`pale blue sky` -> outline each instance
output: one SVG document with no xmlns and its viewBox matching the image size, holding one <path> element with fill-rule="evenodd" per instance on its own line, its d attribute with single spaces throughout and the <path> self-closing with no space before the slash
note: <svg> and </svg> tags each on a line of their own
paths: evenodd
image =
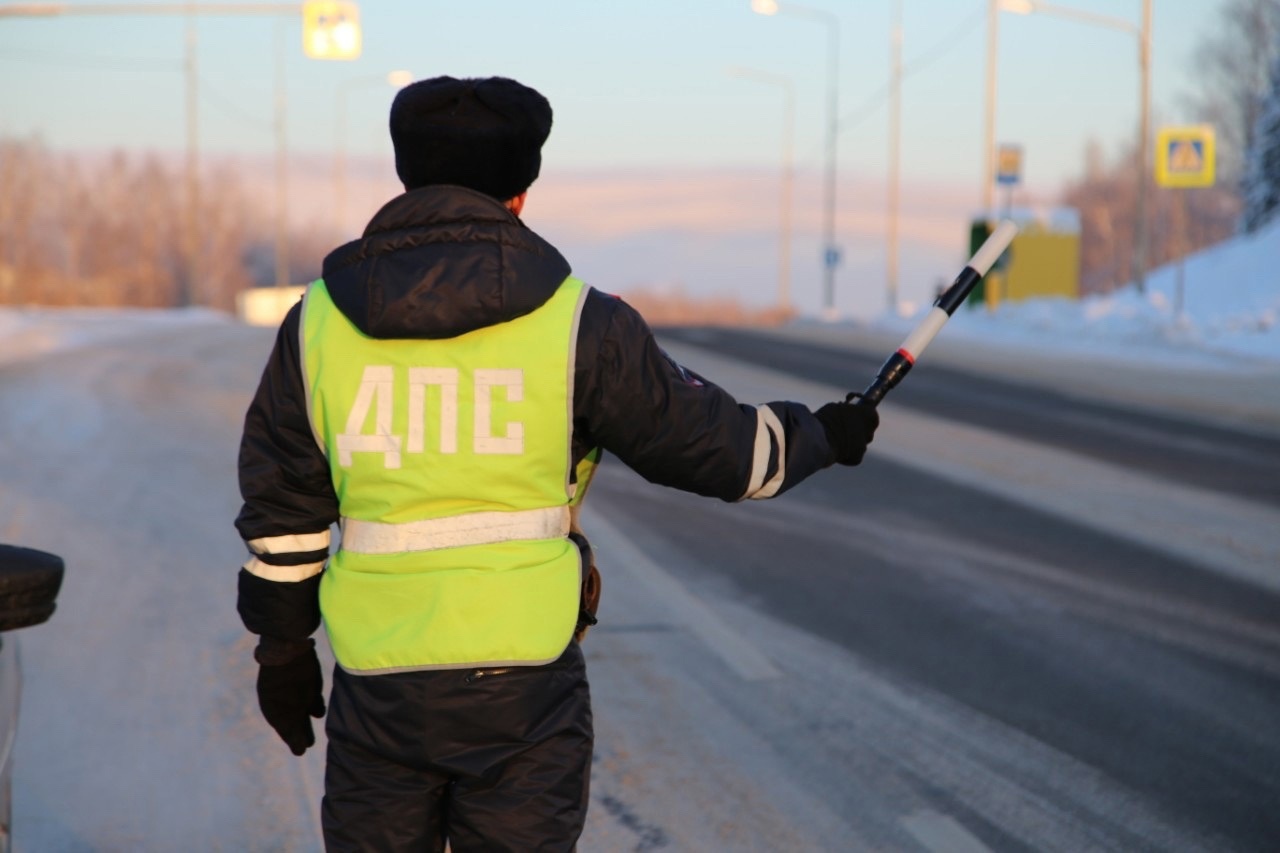
<svg viewBox="0 0 1280 853">
<path fill-rule="evenodd" d="M 363 0 L 364 54 L 355 62 L 308 61 L 302 54 L 300 21 L 294 17 L 204 17 L 199 21 L 200 147 L 207 151 L 272 151 L 277 29 L 284 42 L 289 147 L 298 151 L 332 151 L 338 91 L 347 82 L 348 148 L 353 155 L 386 151 L 385 114 L 393 91 L 371 80 L 400 67 L 420 76 L 510 75 L 543 91 L 553 103 L 557 121 L 545 157 L 556 169 L 743 166 L 777 166 L 781 156 L 782 89 L 729 76 L 727 68 L 740 65 L 792 78 L 797 90 L 796 158 L 802 169 L 822 167 L 828 30 L 818 22 L 794 16 L 752 14 L 748 0 L 468 0 Z M 184 143 L 184 23 L 180 17 L 0 18 L 0 134 L 40 134 L 56 148 L 181 148 Z M 1113 143 L 1136 127 L 1139 86 L 1136 37 L 1126 32 L 1045 15 L 1020 16 L 1000 15 L 997 141 L 1023 145 L 1026 183 L 1051 189 L 1078 171 L 1087 138 Z M 905 82 L 903 89 L 902 169 L 905 180 L 979 182 L 987 28 L 985 0 L 903 0 Z M 845 176 L 884 174 L 888 141 L 884 92 L 888 77 L 891 0 L 807 0 L 805 5 L 831 12 L 840 19 L 840 169 Z M 1154 0 L 1153 97 L 1155 124 L 1196 120 L 1183 109 L 1197 36 L 1215 24 L 1221 0 Z M 1138 23 L 1142 0 L 1059 0 L 1059 5 Z"/>
<path fill-rule="evenodd" d="M 507 75 L 540 89 L 554 104 L 555 124 L 525 218 L 561 248 L 584 278 L 612 292 L 672 285 L 766 304 L 782 286 L 778 193 L 784 117 L 782 89 L 729 75 L 735 65 L 791 78 L 797 93 L 793 300 L 807 314 L 820 308 L 820 215 L 827 81 L 827 27 L 809 18 L 754 15 L 747 0 L 360 0 L 365 53 L 355 62 L 311 61 L 302 54 L 300 15 L 207 17 L 198 20 L 201 153 L 259 153 L 253 185 L 271 207 L 276 58 L 284 60 L 293 225 L 334 219 L 333 157 L 339 92 L 347 106 L 346 149 L 367 179 L 363 190 L 352 181 L 339 233 L 352 233 L 396 190 L 385 126 L 393 89 L 380 78 L 405 68 L 418 77 Z M 71 17 L 0 19 L 0 136 L 36 134 L 59 149 L 146 148 L 177 153 L 185 146 L 184 21 L 179 17 Z M 967 251 L 968 218 L 980 208 L 988 0 L 902 0 L 906 78 L 902 93 L 901 299 L 920 302 L 955 274 Z M 1138 40 L 1132 33 L 1045 15 L 1000 14 L 997 142 L 1023 146 L 1024 182 L 1014 204 L 1054 202 L 1062 182 L 1080 174 L 1086 141 L 1097 138 L 1110 152 L 1136 131 L 1139 103 Z M 805 5 L 840 19 L 840 138 L 836 243 L 843 249 L 835 300 L 841 311 L 867 314 L 886 304 L 888 115 L 886 104 L 892 0 L 806 0 Z M 1216 26 L 1223 0 L 1153 0 L 1153 127 L 1199 120 L 1184 110 L 1198 37 Z M 1142 0 L 1055 0 L 1056 5 L 1138 24 Z"/>
</svg>

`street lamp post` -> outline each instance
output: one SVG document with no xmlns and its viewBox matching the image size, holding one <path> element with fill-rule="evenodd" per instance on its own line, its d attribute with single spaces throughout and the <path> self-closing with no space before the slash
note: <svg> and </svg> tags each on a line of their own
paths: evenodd
<svg viewBox="0 0 1280 853">
<path fill-rule="evenodd" d="M 791 223 L 791 214 L 794 180 L 795 88 L 791 78 L 753 69 L 736 67 L 730 69 L 730 75 L 780 87 L 784 94 L 784 126 L 782 152 L 782 179 L 781 184 L 778 289 L 778 307 L 784 314 L 790 311 Z"/>
<path fill-rule="evenodd" d="M 896 313 L 898 304 L 898 239 L 900 180 L 900 140 L 902 63 L 901 58 L 903 37 L 902 28 L 902 0 L 895 0 L 893 24 L 891 30 L 890 87 L 889 168 L 889 181 L 887 223 L 887 259 L 886 268 L 887 306 L 890 311 Z"/>
<path fill-rule="evenodd" d="M 275 286 L 282 287 L 289 284 L 289 261 L 288 202 L 289 192 L 286 113 L 287 109 L 286 79 L 283 46 L 285 37 L 282 23 L 277 19 L 275 30 L 275 94 L 274 125 L 276 148 L 275 175 L 276 179 L 275 236 Z"/>
<path fill-rule="evenodd" d="M 1138 293 L 1144 293 L 1148 235 L 1146 210 L 1149 183 L 1150 123 L 1150 97 L 1152 0 L 1143 0 L 1143 21 L 1139 35 L 1139 41 L 1142 97 L 1140 123 L 1138 192 L 1135 229 L 1135 251 L 1133 261 L 1133 276 Z"/>
<path fill-rule="evenodd" d="M 412 82 L 413 76 L 411 72 L 402 69 L 393 71 L 385 75 L 376 75 L 346 80 L 339 84 L 336 91 L 335 118 L 335 146 L 334 179 L 335 194 L 333 220 L 335 231 L 341 234 L 345 229 L 345 216 L 347 201 L 346 170 L 346 154 L 347 96 L 355 88 L 377 84 L 389 85 L 397 89 L 402 88 Z"/>
<path fill-rule="evenodd" d="M 818 21 L 828 28 L 828 66 L 826 140 L 826 152 L 824 176 L 823 255 L 823 309 L 825 319 L 835 320 L 838 316 L 834 300 L 834 276 L 839 257 L 834 238 L 836 197 L 836 148 L 838 129 L 838 85 L 839 19 L 833 13 L 788 2 L 780 3 L 775 0 L 752 0 L 751 7 L 754 12 L 764 15 L 787 14 Z"/>
<path fill-rule="evenodd" d="M 192 304 L 200 274 L 201 251 L 198 230 L 198 214 L 200 202 L 198 134 L 198 107 L 197 38 L 196 17 L 191 11 L 192 3 L 188 0 L 185 27 L 186 124 L 185 203 L 183 229 L 183 253 L 185 264 L 177 296 L 179 306 L 186 307 Z"/>
<path fill-rule="evenodd" d="M 998 75 L 997 77 L 999 12 L 1003 5 L 1002 0 L 988 0 L 987 21 L 987 54 L 986 58 L 983 151 L 982 215 L 992 219 L 994 201 L 995 147 L 994 136 Z"/>
<path fill-rule="evenodd" d="M 1131 273 L 1138 292 L 1144 293 L 1148 235 L 1146 212 L 1150 181 L 1149 175 L 1150 123 L 1152 0 L 1143 0 L 1141 24 L 1058 5 L 1040 0 L 989 0 L 988 22 L 987 93 L 986 124 L 984 138 L 984 211 L 991 211 L 994 178 L 995 64 L 998 12 L 1003 11 L 1023 15 L 1042 13 L 1128 32 L 1138 39 L 1140 76 L 1140 100 L 1138 176 L 1138 188 L 1135 206 L 1135 242 L 1131 265 Z"/>
</svg>

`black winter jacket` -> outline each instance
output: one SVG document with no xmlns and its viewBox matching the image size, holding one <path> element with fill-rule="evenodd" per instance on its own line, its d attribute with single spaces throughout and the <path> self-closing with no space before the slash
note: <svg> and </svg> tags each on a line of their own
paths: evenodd
<svg viewBox="0 0 1280 853">
<path fill-rule="evenodd" d="M 580 315 L 573 392 L 573 450 L 575 463 L 593 448 L 602 447 L 653 483 L 730 501 L 778 495 L 834 460 L 822 427 L 805 405 L 777 401 L 759 407 L 737 403 L 727 392 L 679 365 L 662 351 L 642 317 L 622 300 L 591 289 Z M 374 216 L 361 238 L 338 248 L 323 261 L 323 277 L 335 304 L 362 332 L 380 339 L 413 338 L 444 339 L 520 317 L 543 304 L 571 272 L 566 259 L 504 206 L 488 196 L 460 187 L 432 186 L 408 192 L 390 201 Z M 299 343 L 300 306 L 294 306 L 285 318 L 246 417 L 238 459 L 243 506 L 235 523 L 245 542 L 326 532 L 340 517 L 326 456 L 314 439 L 308 417 Z M 308 637 L 319 626 L 318 573 L 301 580 L 268 579 L 275 568 L 317 565 L 327 557 L 328 547 L 302 550 L 276 547 L 265 553 L 259 547 L 239 576 L 239 611 L 250 632 L 291 641 Z"/>
</svg>

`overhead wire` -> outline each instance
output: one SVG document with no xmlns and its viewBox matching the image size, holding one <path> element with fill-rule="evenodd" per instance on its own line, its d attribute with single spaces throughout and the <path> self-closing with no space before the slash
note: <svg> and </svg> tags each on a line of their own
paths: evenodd
<svg viewBox="0 0 1280 853">
<path fill-rule="evenodd" d="M 904 65 L 901 74 L 901 80 L 905 81 L 909 77 L 921 71 L 954 50 L 960 43 L 960 37 L 964 35 L 985 17 L 986 9 L 980 8 L 963 20 L 946 35 L 923 53 Z M 886 83 L 857 107 L 844 114 L 837 122 L 837 132 L 850 129 L 868 118 L 887 101 L 890 93 L 890 81 Z"/>
<path fill-rule="evenodd" d="M 244 110 L 230 98 L 219 93 L 206 78 L 200 77 L 198 81 L 200 91 L 206 100 L 223 113 L 243 123 L 259 129 L 270 130 L 273 126 L 273 119 L 254 115 Z"/>
<path fill-rule="evenodd" d="M 966 34 L 985 17 L 985 9 L 980 8 L 949 31 L 947 35 L 909 62 L 904 64 L 901 76 L 902 81 L 923 70 L 949 53 L 959 45 L 961 37 Z M 837 133 L 851 129 L 872 116 L 887 100 L 890 93 L 890 84 L 887 80 L 883 86 L 855 108 L 847 112 L 836 121 Z M 815 146 L 797 159 L 799 163 L 814 163 L 819 157 L 819 146 Z"/>
</svg>

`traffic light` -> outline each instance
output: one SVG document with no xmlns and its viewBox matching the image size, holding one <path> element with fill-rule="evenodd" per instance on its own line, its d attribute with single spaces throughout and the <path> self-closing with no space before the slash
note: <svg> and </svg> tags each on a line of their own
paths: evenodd
<svg viewBox="0 0 1280 853">
<path fill-rule="evenodd" d="M 313 59 L 352 60 L 359 58 L 362 47 L 358 5 L 346 0 L 310 0 L 303 3 L 303 44 L 305 56 Z"/>
</svg>

